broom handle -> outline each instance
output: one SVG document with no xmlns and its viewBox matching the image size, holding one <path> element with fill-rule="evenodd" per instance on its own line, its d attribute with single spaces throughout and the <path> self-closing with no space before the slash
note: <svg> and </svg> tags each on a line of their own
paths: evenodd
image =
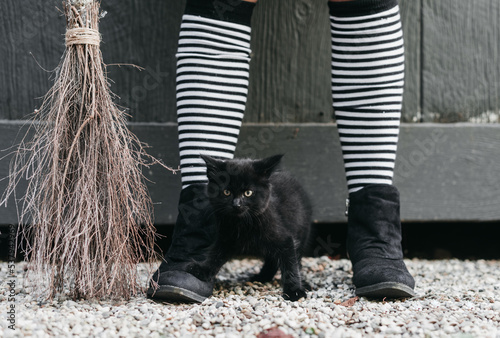
<svg viewBox="0 0 500 338">
<path fill-rule="evenodd" d="M 93 3 L 94 0 L 66 0 L 68 7 L 75 13 L 73 13 L 80 23 L 81 27 L 83 28 L 89 6 Z M 70 147 L 65 168 L 63 177 L 66 178 L 74 149 L 79 139 L 81 134 L 86 126 L 95 118 L 95 112 L 92 110 L 92 114 L 86 118 L 79 128 Z M 82 92 L 82 103 L 81 110 L 84 106 L 83 103 L 85 92 Z M 86 86 L 87 77 L 85 75 L 84 80 L 83 88 L 87 87 Z M 84 44 L 90 41 L 79 41 L 79 43 Z M 88 28 L 88 23 L 84 26 Z M 68 45 L 68 35 L 66 41 Z M 87 64 L 88 60 L 86 58 L 85 61 Z M 86 65 L 85 69 L 88 69 L 87 65 Z M 94 100 L 96 98 L 91 98 Z"/>
<path fill-rule="evenodd" d="M 95 0 L 66 0 L 70 6 L 71 5 L 77 7 L 84 7 L 92 3 Z"/>
<path fill-rule="evenodd" d="M 93 0 L 65 0 L 67 4 L 68 8 L 74 8 L 74 9 L 77 13 L 74 13 L 76 18 L 76 14 L 78 13 L 80 20 L 79 19 L 82 28 L 88 26 L 85 23 L 87 17 L 87 13 L 89 6 L 90 5 L 95 1 Z"/>
</svg>

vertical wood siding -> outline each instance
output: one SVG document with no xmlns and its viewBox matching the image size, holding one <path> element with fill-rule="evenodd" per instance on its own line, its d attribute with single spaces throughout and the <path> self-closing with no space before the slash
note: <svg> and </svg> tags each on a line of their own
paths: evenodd
<svg viewBox="0 0 500 338">
<path fill-rule="evenodd" d="M 460 1 L 454 0 L 423 0 L 423 58 L 422 63 L 423 77 L 423 108 L 425 121 L 434 122 L 455 122 L 459 121 L 486 122 L 491 118 L 491 122 L 498 122 L 498 116 L 500 105 L 500 0 L 476 0 L 472 1 L 464 0 Z M 483 114 L 487 112 L 494 114 Z"/>
<path fill-rule="evenodd" d="M 406 81 L 403 122 L 453 122 L 458 121 L 495 122 L 500 108 L 500 42 L 500 2 L 496 0 L 400 0 L 406 47 Z M 329 123 L 333 121 L 330 88 L 330 39 L 327 4 L 325 0 L 260 0 L 253 18 L 253 54 L 250 90 L 246 118 L 247 122 Z M 101 7 L 109 13 L 101 22 L 102 46 L 105 61 L 109 64 L 128 63 L 144 67 L 143 71 L 127 66 L 109 66 L 108 71 L 113 82 L 112 89 L 118 96 L 118 103 L 129 109 L 132 122 L 175 122 L 175 54 L 179 27 L 185 0 L 106 0 Z M 50 87 L 52 74 L 43 69 L 52 70 L 58 65 L 63 49 L 64 19 L 56 8 L 61 8 L 61 0 L 1 0 L 0 5 L 0 32 L 3 42 L 0 46 L 0 119 L 22 119 L 40 105 L 40 99 Z"/>
</svg>

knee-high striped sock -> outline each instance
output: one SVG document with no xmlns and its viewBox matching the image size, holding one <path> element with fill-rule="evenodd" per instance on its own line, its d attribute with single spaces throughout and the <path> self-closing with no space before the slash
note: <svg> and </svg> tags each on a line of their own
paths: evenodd
<svg viewBox="0 0 500 338">
<path fill-rule="evenodd" d="M 177 57 L 177 106 L 180 160 L 183 188 L 191 184 L 207 182 L 205 162 L 200 158 L 200 154 L 224 158 L 233 158 L 236 145 L 244 113 L 248 90 L 250 51 L 250 18 L 255 4 L 241 1 L 221 0 L 216 2 L 203 0 L 188 0 L 186 10 L 182 20 Z"/>
<path fill-rule="evenodd" d="M 404 53 L 403 38 L 398 5 L 396 0 L 358 0 L 347 2 L 329 2 L 332 38 L 332 94 L 344 160 L 349 192 L 357 191 L 369 184 L 392 184 L 392 180 L 398 140 L 404 80 Z"/>
</svg>

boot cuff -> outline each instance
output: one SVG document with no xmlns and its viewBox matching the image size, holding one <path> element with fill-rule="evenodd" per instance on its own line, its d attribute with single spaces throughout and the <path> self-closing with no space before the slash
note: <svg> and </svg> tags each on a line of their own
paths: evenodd
<svg viewBox="0 0 500 338">
<path fill-rule="evenodd" d="M 349 196 L 349 202 L 355 204 L 359 201 L 365 201 L 369 197 L 378 197 L 384 199 L 384 200 L 395 201 L 399 203 L 399 199 L 400 195 L 398 190 L 395 186 L 391 185 L 383 184 L 372 184 L 366 186 L 362 189 L 352 193 Z"/>
</svg>

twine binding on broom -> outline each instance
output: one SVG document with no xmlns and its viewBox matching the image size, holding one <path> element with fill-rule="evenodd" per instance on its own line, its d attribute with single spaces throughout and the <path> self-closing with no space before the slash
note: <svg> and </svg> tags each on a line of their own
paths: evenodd
<svg viewBox="0 0 500 338">
<path fill-rule="evenodd" d="M 101 40 L 101 35 L 97 30 L 88 28 L 73 28 L 66 31 L 66 46 L 69 47 L 73 45 L 93 45 L 99 47 Z"/>
</svg>

